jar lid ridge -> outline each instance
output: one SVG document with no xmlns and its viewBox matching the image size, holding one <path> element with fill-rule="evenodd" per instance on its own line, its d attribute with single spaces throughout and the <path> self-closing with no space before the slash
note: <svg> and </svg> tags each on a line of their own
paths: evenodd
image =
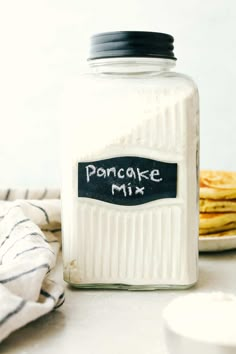
<svg viewBox="0 0 236 354">
<path fill-rule="evenodd" d="M 137 31 L 116 31 L 114 32 L 109 32 L 99 33 L 92 36 L 90 44 L 90 52 L 88 60 L 121 57 L 155 57 L 176 60 L 174 53 L 174 38 L 169 34 L 157 32 Z"/>
</svg>

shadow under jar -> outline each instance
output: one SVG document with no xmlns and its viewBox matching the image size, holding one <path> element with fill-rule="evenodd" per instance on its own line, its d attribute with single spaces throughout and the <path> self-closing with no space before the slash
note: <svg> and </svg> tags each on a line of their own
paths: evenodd
<svg viewBox="0 0 236 354">
<path fill-rule="evenodd" d="M 176 62 L 173 52 L 173 37 L 164 33 L 124 31 L 103 33 L 95 35 L 91 38 L 91 48 L 87 72 L 71 84 L 65 99 L 66 112 L 63 127 L 63 148 L 62 169 L 63 173 L 62 194 L 63 252 L 64 280 L 77 287 L 132 289 L 187 288 L 196 283 L 198 272 L 198 172 L 199 122 L 198 94 L 196 86 L 189 77 L 172 71 Z"/>
</svg>

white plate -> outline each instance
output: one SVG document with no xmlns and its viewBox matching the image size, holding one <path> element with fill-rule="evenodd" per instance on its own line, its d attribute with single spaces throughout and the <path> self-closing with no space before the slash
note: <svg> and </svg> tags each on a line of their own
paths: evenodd
<svg viewBox="0 0 236 354">
<path fill-rule="evenodd" d="M 236 235 L 231 235 L 233 236 L 210 237 L 199 237 L 199 251 L 202 252 L 215 252 L 234 249 L 236 248 Z"/>
</svg>

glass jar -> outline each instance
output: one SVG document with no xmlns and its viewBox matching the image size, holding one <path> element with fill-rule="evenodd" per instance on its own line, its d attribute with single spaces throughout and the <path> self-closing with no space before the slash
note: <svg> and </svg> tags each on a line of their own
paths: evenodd
<svg viewBox="0 0 236 354">
<path fill-rule="evenodd" d="M 173 37 L 166 34 L 147 32 L 110 32 L 93 36 L 91 53 L 88 63 L 88 72 L 71 85 L 66 100 L 66 111 L 63 130 L 63 163 L 62 208 L 64 280 L 77 287 L 120 288 L 136 289 L 187 288 L 196 283 L 198 270 L 198 180 L 199 124 L 198 91 L 195 84 L 189 77 L 172 71 L 176 62 L 173 52 Z"/>
</svg>

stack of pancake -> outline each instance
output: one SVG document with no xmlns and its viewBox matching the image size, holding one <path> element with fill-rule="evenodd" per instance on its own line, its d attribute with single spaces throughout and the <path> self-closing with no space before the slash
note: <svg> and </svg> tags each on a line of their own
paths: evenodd
<svg viewBox="0 0 236 354">
<path fill-rule="evenodd" d="M 236 172 L 216 171 L 201 171 L 200 176 L 200 230 L 199 232 L 201 237 L 208 236 L 214 237 L 236 235 Z"/>
</svg>

